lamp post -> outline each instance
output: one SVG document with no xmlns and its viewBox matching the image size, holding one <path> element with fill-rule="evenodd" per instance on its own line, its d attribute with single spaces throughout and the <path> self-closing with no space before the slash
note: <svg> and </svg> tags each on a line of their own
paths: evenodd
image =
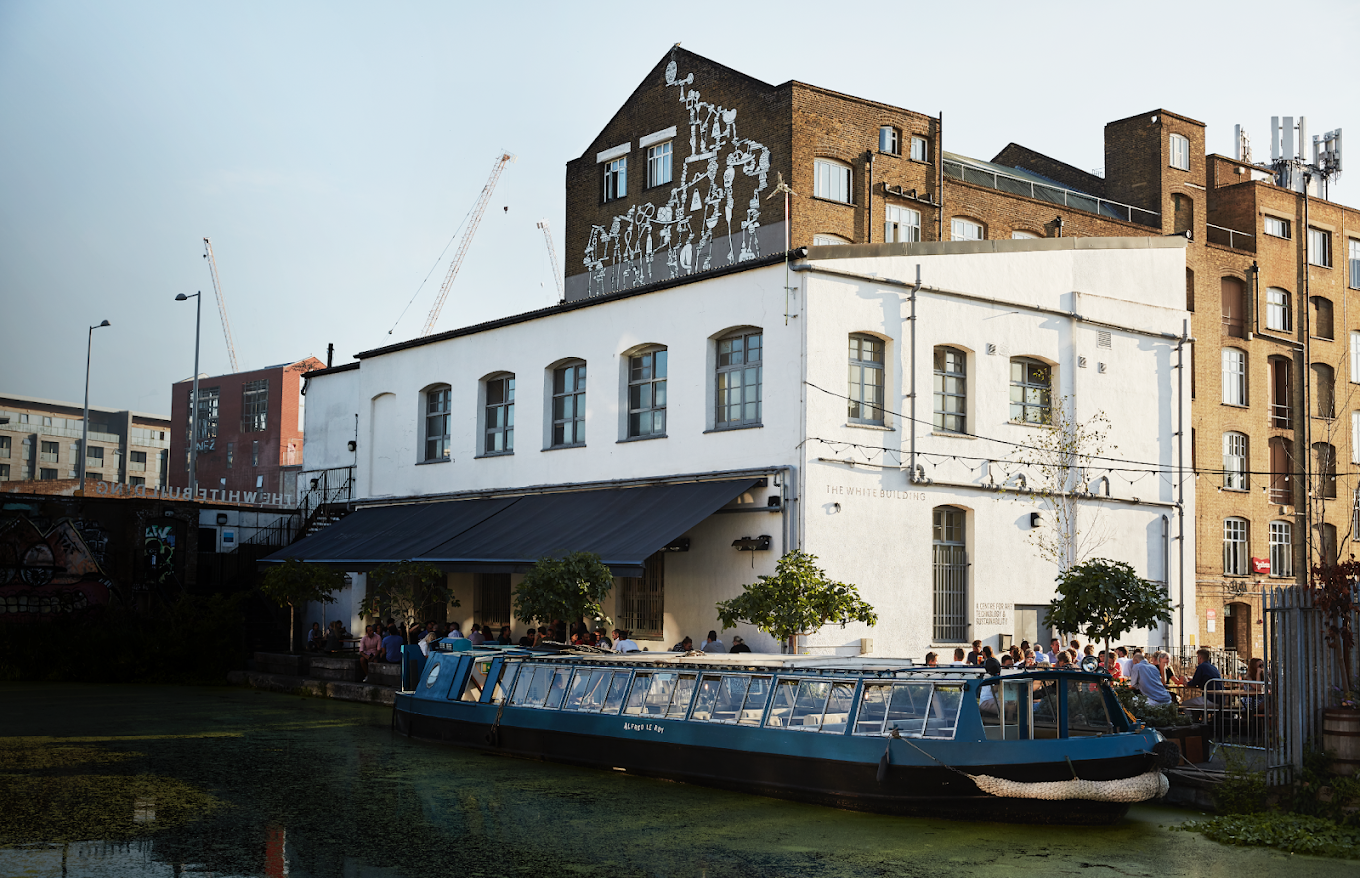
<svg viewBox="0 0 1360 878">
<path fill-rule="evenodd" d="M 192 392 L 189 409 L 190 419 L 190 500 L 197 499 L 196 463 L 198 439 L 197 432 L 197 422 L 199 379 L 199 360 L 201 316 L 201 291 L 191 295 L 181 293 L 176 296 L 175 301 L 186 301 L 191 298 L 199 299 L 196 306 L 195 350 Z"/>
<path fill-rule="evenodd" d="M 111 326 L 109 320 L 103 320 L 100 324 L 89 327 L 87 335 L 87 361 L 82 428 L 82 439 L 80 451 L 79 470 L 80 477 L 79 488 L 80 496 L 84 496 L 88 450 L 89 398 L 89 381 L 90 373 L 93 329 Z"/>
</svg>

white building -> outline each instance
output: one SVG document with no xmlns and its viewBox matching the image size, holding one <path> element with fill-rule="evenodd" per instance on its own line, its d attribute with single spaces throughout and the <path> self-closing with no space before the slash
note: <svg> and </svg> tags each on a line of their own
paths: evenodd
<svg viewBox="0 0 1360 878">
<path fill-rule="evenodd" d="M 598 551 L 619 575 L 608 611 L 652 650 L 719 628 L 714 605 L 769 572 L 784 550 L 808 550 L 835 579 L 856 584 L 879 615 L 878 626 L 827 627 L 806 640 L 815 649 L 916 657 L 980 639 L 995 646 L 1043 634 L 1039 609 L 1053 597 L 1056 566 L 1040 558 L 1031 538 L 1033 499 L 1017 489 L 1038 479 L 1028 446 L 1047 431 L 1045 406 L 1063 407 L 1079 422 L 1101 412 L 1111 421 L 1106 452 L 1080 475 L 1083 532 L 1098 535 L 1090 554 L 1129 562 L 1144 577 L 1166 583 L 1174 605 L 1193 601 L 1193 478 L 1177 437 L 1190 409 L 1176 372 L 1184 324 L 1184 238 L 1030 240 L 818 247 L 786 264 L 781 256 L 706 275 L 576 302 L 361 353 L 357 363 L 310 374 L 303 470 L 354 467 L 358 511 L 286 552 L 353 572 L 355 584 L 326 615 L 356 622 L 364 570 L 384 561 L 423 557 L 445 568 L 462 605 L 448 612 L 464 624 L 505 621 L 514 584 L 535 558 L 580 549 Z M 737 630 L 755 649 L 778 650 L 772 639 L 754 630 Z M 1175 642 L 1173 630 L 1130 635 L 1131 641 Z M 769 538 L 769 550 L 734 548 L 734 540 Z"/>
</svg>

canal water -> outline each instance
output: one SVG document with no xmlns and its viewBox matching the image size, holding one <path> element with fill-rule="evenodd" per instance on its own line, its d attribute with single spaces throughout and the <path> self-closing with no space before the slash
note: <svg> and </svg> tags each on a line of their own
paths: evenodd
<svg viewBox="0 0 1360 878">
<path fill-rule="evenodd" d="M 1007 825 L 987 822 L 985 810 L 971 823 L 853 813 L 601 771 L 528 762 L 409 740 L 390 731 L 390 709 L 243 689 L 5 684 L 0 685 L 0 876 L 383 876 L 590 876 L 594 878 L 761 878 L 765 876 L 988 876 L 1030 878 L 1062 876 L 1174 876 L 1355 875 L 1353 863 L 1292 856 L 1268 850 L 1227 847 L 1168 827 L 1199 815 L 1171 808 L 1139 806 L 1119 826 L 1100 828 Z M 1036 802 L 1035 809 L 1065 807 Z"/>
</svg>

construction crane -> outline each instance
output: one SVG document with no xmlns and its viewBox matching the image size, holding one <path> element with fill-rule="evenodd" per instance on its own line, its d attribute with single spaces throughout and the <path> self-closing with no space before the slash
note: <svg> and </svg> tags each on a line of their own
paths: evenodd
<svg viewBox="0 0 1360 878">
<path fill-rule="evenodd" d="M 496 161 L 490 176 L 473 208 L 467 227 L 451 262 L 447 273 L 434 304 L 430 311 L 421 333 L 422 337 L 430 335 L 433 331 L 449 291 L 463 261 L 487 205 L 505 165 L 516 160 L 516 156 L 507 152 L 501 154 Z"/>
<path fill-rule="evenodd" d="M 205 247 L 204 258 L 208 260 L 214 290 L 223 329 L 232 372 L 234 373 L 240 371 L 238 365 L 235 349 L 222 291 L 220 280 L 210 239 L 206 237 L 203 239 Z"/>
<path fill-rule="evenodd" d="M 538 221 L 537 226 L 543 233 L 549 254 L 555 283 L 557 291 L 557 301 L 562 301 L 564 297 L 562 277 L 559 268 L 554 244 L 548 222 L 546 220 Z"/>
</svg>

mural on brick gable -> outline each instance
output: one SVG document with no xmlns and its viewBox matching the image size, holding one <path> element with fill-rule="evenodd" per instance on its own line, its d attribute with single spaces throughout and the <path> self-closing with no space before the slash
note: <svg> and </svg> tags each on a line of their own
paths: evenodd
<svg viewBox="0 0 1360 878">
<path fill-rule="evenodd" d="M 679 164 L 668 202 L 660 207 L 650 204 L 632 205 L 625 214 L 614 216 L 609 227 L 593 225 L 582 260 L 587 270 L 587 295 L 595 295 L 711 269 L 716 259 L 730 264 L 759 258 L 760 196 L 767 187 L 771 159 L 769 147 L 737 134 L 737 110 L 701 100 L 691 72 L 680 80 L 674 59 L 665 68 L 665 86 L 676 88 L 689 117 L 689 154 Z M 756 178 L 755 188 L 734 233 L 735 190 L 738 172 L 745 178 Z M 718 233 L 727 240 L 726 253 L 714 252 Z M 666 274 L 654 270 L 655 261 L 664 253 Z M 676 149 L 673 162 L 680 157 Z"/>
</svg>

